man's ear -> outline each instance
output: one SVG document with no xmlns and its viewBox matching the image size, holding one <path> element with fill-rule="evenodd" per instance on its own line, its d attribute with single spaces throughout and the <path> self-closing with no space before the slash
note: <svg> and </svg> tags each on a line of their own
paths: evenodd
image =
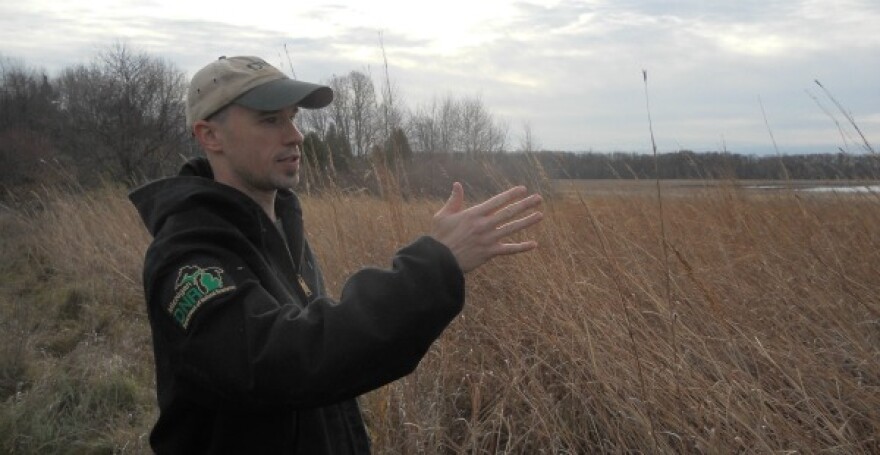
<svg viewBox="0 0 880 455">
<path fill-rule="evenodd" d="M 214 154 L 222 151 L 222 142 L 221 133 L 219 130 L 219 125 L 214 122 L 203 120 L 198 120 L 193 125 L 193 134 L 203 149 L 207 154 Z"/>
</svg>

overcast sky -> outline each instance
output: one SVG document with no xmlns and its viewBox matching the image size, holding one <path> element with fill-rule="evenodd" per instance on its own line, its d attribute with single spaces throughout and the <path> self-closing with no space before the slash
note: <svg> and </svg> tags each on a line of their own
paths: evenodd
<svg viewBox="0 0 880 455">
<path fill-rule="evenodd" d="M 880 144 L 880 0 L 752 0 L 700 1 L 600 0 L 578 1 L 522 0 L 367 1 L 344 0 L 211 2 L 180 0 L 98 0 L 90 1 L 0 0 L 0 55 L 55 74 L 63 67 L 89 62 L 99 50 L 119 41 L 170 61 L 189 75 L 220 55 L 258 55 L 288 70 L 285 44 L 298 79 L 320 82 L 353 70 L 370 71 L 378 83 L 383 68 L 378 32 L 383 34 L 390 75 L 411 108 L 443 95 L 480 96 L 496 116 L 508 122 L 511 143 L 515 145 L 526 121 L 544 149 L 647 152 L 651 149 L 642 69 L 646 69 L 653 127 L 659 150 L 726 150 L 743 153 L 775 153 L 767 124 L 782 154 L 838 150 L 861 151 L 851 127 L 841 133 L 835 122 L 848 123 L 814 82 L 817 78 L 852 116 L 876 150 Z"/>
</svg>

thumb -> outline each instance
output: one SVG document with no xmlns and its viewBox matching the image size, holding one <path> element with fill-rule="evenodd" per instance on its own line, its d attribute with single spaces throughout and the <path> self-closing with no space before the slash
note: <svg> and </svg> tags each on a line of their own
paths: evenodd
<svg viewBox="0 0 880 455">
<path fill-rule="evenodd" d="M 457 213 L 463 209 L 464 201 L 464 195 L 463 188 L 459 182 L 454 182 L 450 196 L 441 210 L 442 213 Z"/>
</svg>

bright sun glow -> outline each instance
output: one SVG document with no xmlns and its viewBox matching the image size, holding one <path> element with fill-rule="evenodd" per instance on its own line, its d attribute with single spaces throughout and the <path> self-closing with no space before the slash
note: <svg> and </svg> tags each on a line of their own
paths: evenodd
<svg viewBox="0 0 880 455">
<path fill-rule="evenodd" d="M 757 36 L 727 35 L 723 35 L 718 37 L 720 44 L 727 49 L 739 53 L 760 56 L 771 56 L 787 50 L 790 46 L 782 38 L 773 35 Z"/>
<path fill-rule="evenodd" d="M 250 26 L 291 33 L 291 36 L 319 38 L 330 37 L 341 30 L 355 28 L 391 34 L 420 44 L 423 51 L 441 54 L 451 54 L 465 48 L 477 46 L 493 39 L 498 28 L 508 20 L 515 11 L 512 2 L 501 0 L 485 0 L 481 1 L 451 0 L 444 2 L 402 2 L 394 0 L 381 0 L 368 2 L 317 0 L 305 3 L 284 1 L 270 2 L 255 5 L 247 2 L 238 7 L 217 8 L 216 2 L 167 0 L 157 0 L 148 8 L 156 14 L 169 15 L 189 20 L 212 21 L 241 26 Z M 363 45 L 375 49 L 377 41 L 368 41 Z"/>
</svg>

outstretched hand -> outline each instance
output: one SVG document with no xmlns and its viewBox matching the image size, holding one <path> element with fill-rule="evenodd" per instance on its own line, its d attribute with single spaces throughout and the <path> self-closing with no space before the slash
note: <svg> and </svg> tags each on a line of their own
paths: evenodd
<svg viewBox="0 0 880 455">
<path fill-rule="evenodd" d="M 512 188 L 493 197 L 478 205 L 464 209 L 464 191 L 460 183 L 454 182 L 452 192 L 446 203 L 433 217 L 432 237 L 447 246 L 452 252 L 464 273 L 475 269 L 496 256 L 514 254 L 531 250 L 537 247 L 536 241 L 527 241 L 515 243 L 502 243 L 504 238 L 540 222 L 543 218 L 542 212 L 536 211 L 525 214 L 542 203 L 542 198 L 537 194 L 528 195 L 525 187 L 520 186 Z"/>
</svg>

